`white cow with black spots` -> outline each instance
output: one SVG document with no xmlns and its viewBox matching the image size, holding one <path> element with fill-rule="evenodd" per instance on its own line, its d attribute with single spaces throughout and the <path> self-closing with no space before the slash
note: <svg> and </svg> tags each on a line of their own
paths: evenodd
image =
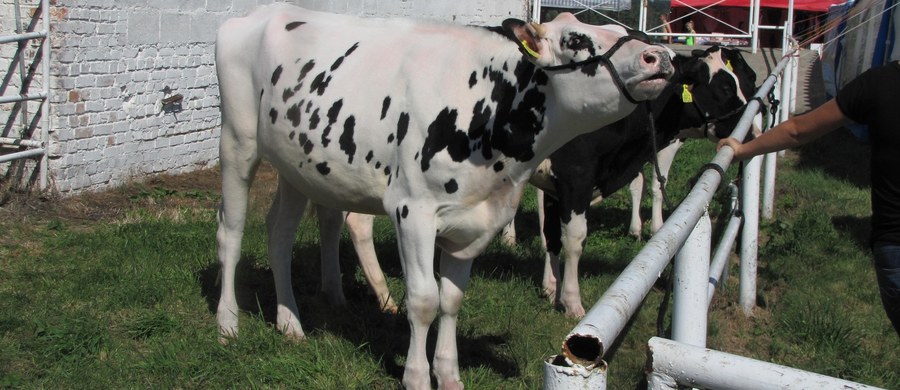
<svg viewBox="0 0 900 390">
<path fill-rule="evenodd" d="M 315 12 L 277 3 L 224 23 L 217 36 L 216 53 L 223 124 L 220 149 L 223 191 L 217 236 L 222 273 L 222 290 L 216 317 L 224 339 L 238 335 L 238 311 L 234 285 L 251 179 L 261 158 L 270 161 L 279 173 L 279 188 L 267 219 L 270 261 L 278 293 L 277 326 L 289 337 L 304 338 L 290 280 L 291 247 L 307 199 L 335 210 L 389 215 L 395 226 L 406 285 L 406 303 L 411 332 L 403 382 L 408 388 L 430 388 L 430 377 L 425 345 L 429 324 L 441 313 L 433 370 L 440 388 L 461 388 L 455 330 L 458 314 L 473 260 L 514 214 L 523 189 L 538 163 L 570 139 L 627 115 L 641 101 L 657 97 L 672 69 L 666 49 L 632 39 L 623 28 L 585 25 L 567 13 L 546 24 L 530 24 L 510 19 L 497 28 L 450 26 L 391 19 L 367 19 Z M 438 283 L 433 262 L 435 245 L 441 248 Z"/>
</svg>

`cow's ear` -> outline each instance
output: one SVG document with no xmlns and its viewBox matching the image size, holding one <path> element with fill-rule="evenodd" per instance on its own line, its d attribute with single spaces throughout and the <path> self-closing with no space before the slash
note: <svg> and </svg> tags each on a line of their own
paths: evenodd
<svg viewBox="0 0 900 390">
<path fill-rule="evenodd" d="M 510 37 L 514 39 L 519 45 L 521 51 L 527 56 L 533 59 L 540 58 L 543 47 L 541 40 L 544 36 L 545 30 L 542 25 L 535 23 L 526 23 L 517 19 L 507 19 L 503 24 L 504 29 Z"/>
</svg>

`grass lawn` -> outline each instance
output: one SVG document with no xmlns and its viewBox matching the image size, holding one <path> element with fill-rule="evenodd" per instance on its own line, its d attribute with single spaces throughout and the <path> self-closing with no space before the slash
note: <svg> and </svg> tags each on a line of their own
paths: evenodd
<svg viewBox="0 0 900 390">
<path fill-rule="evenodd" d="M 347 235 L 341 241 L 342 268 L 348 307 L 329 307 L 319 292 L 318 237 L 315 218 L 304 219 L 294 247 L 293 279 L 307 341 L 289 343 L 274 328 L 275 295 L 266 255 L 263 217 L 275 185 L 275 173 L 263 168 L 254 187 L 237 282 L 241 309 L 241 337 L 227 346 L 219 345 L 214 315 L 219 291 L 215 241 L 218 176 L 215 170 L 152 179 L 113 190 L 64 199 L 43 199 L 13 196 L 0 210 L 0 388 L 227 388 L 374 389 L 399 387 L 409 335 L 405 312 L 395 316 L 380 313 L 366 286 Z M 866 149 L 844 134 L 835 134 L 819 143 L 790 153 L 780 163 L 775 219 L 762 225 L 757 309 L 753 317 L 745 319 L 737 305 L 737 262 L 732 263 L 729 281 L 715 299 L 710 314 L 708 347 L 886 388 L 900 389 L 900 341 L 882 311 L 867 246 L 869 205 Z M 471 389 L 536 389 L 542 384 L 542 359 L 559 352 L 562 339 L 575 324 L 540 295 L 542 259 L 533 195 L 526 195 L 518 222 L 519 246 L 510 249 L 495 241 L 476 261 L 458 325 L 463 382 Z M 628 195 L 622 191 L 592 210 L 581 274 L 585 306 L 595 302 L 641 246 L 627 235 Z M 657 310 L 663 293 L 652 290 L 609 362 L 609 386 L 613 389 L 641 388 L 647 338 L 655 335 Z M 404 287 L 391 225 L 386 218 L 378 218 L 375 229 L 377 249 L 393 295 L 402 302 Z M 686 192 L 686 182 L 712 154 L 713 144 L 696 140 L 683 147 L 670 181 L 670 195 L 679 200 Z M 710 205 L 713 217 L 723 212 L 719 202 Z"/>
</svg>

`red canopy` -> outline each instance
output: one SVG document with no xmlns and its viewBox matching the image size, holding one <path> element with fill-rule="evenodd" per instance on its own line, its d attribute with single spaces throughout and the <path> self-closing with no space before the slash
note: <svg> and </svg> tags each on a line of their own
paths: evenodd
<svg viewBox="0 0 900 390">
<path fill-rule="evenodd" d="M 691 7 L 699 9 L 710 5 L 734 7 L 742 7 L 749 8 L 750 4 L 750 0 L 671 0 L 671 7 Z M 802 11 L 826 12 L 830 6 L 837 4 L 843 4 L 847 0 L 794 0 L 794 9 Z M 789 0 L 761 0 L 761 7 L 788 9 L 789 4 Z"/>
</svg>

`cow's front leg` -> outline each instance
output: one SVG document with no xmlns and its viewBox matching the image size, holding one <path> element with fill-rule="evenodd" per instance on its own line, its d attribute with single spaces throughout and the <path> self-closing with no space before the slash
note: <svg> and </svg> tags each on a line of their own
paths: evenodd
<svg viewBox="0 0 900 390">
<path fill-rule="evenodd" d="M 302 217 L 307 203 L 307 198 L 285 180 L 280 178 L 276 195 L 267 216 L 268 246 L 270 262 L 275 282 L 277 302 L 278 300 L 276 323 L 278 327 L 286 336 L 296 339 L 301 339 L 305 337 L 299 319 L 299 313 L 293 292 L 291 278 L 291 262 L 292 250 L 298 224 Z"/>
<path fill-rule="evenodd" d="M 346 299 L 343 293 L 339 254 L 340 234 L 344 219 L 344 212 L 321 206 L 317 206 L 317 214 L 319 222 L 321 263 L 321 290 L 329 304 L 336 306 L 346 306 Z"/>
<path fill-rule="evenodd" d="M 374 216 L 365 214 L 353 213 L 346 213 L 345 220 L 362 269 L 366 278 L 370 288 L 377 298 L 379 304 L 382 311 L 394 314 L 398 313 L 398 308 L 393 299 L 388 288 L 386 280 L 378 261 L 374 246 L 373 233 Z"/>
<path fill-rule="evenodd" d="M 472 259 L 460 259 L 442 251 L 440 267 L 440 304 L 441 310 L 436 348 L 434 360 L 434 369 L 440 389 L 462 389 L 463 385 L 460 379 L 456 333 L 458 314 L 460 310 L 465 289 L 469 281 Z"/>
<path fill-rule="evenodd" d="M 558 288 L 558 284 L 562 279 L 560 272 L 560 262 L 559 257 L 562 247 L 562 243 L 560 240 L 560 225 L 558 201 L 552 198 L 548 198 L 543 191 L 538 190 L 537 198 L 538 202 L 539 223 L 541 227 L 541 239 L 545 254 L 544 270 L 542 280 L 542 291 L 544 295 L 550 299 L 551 304 L 555 304 L 559 303 L 557 294 Z"/>
<path fill-rule="evenodd" d="M 581 302 L 578 267 L 587 235 L 587 221 L 585 212 L 579 214 L 572 212 L 568 220 L 563 220 L 561 231 L 561 239 L 564 251 L 564 267 L 562 281 L 562 288 L 558 298 L 565 309 L 566 316 L 572 318 L 581 318 L 586 314 Z"/>
<path fill-rule="evenodd" d="M 435 220 L 433 209 L 401 202 L 398 206 L 385 208 L 393 211 L 392 216 L 395 226 L 406 285 L 406 299 L 410 332 L 410 341 L 402 384 L 409 389 L 430 389 L 431 383 L 429 365 L 426 353 L 426 344 L 429 327 L 436 317 L 439 305 L 439 288 L 434 276 Z"/>
<path fill-rule="evenodd" d="M 663 215 L 663 208 L 665 204 L 665 200 L 663 197 L 663 192 L 664 188 L 656 174 L 656 170 L 654 170 L 652 184 L 653 198 L 651 222 L 651 232 L 654 234 L 661 228 L 664 222 Z M 657 154 L 657 162 L 659 166 L 659 171 L 663 177 L 667 178 L 676 154 L 684 141 L 676 139 L 676 140 L 661 150 Z"/>
<path fill-rule="evenodd" d="M 631 198 L 631 216 L 628 234 L 640 240 L 642 235 L 642 222 L 640 213 L 642 196 L 643 196 L 644 186 L 644 178 L 643 173 L 639 172 L 629 185 L 629 190 Z"/>
</svg>

